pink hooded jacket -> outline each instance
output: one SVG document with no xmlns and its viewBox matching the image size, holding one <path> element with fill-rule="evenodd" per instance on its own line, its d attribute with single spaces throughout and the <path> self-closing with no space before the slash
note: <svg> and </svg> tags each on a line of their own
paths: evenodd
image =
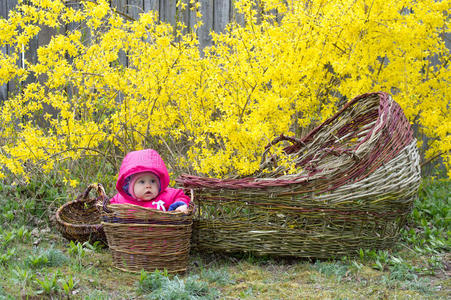
<svg viewBox="0 0 451 300">
<path fill-rule="evenodd" d="M 168 187 L 170 179 L 167 169 L 161 157 L 155 150 L 149 149 L 129 152 L 124 158 L 121 165 L 116 186 L 118 193 L 110 200 L 110 204 L 131 204 L 159 210 L 168 211 L 170 206 L 176 202 L 184 202 L 175 204 L 175 205 L 184 203 L 188 205 L 190 201 L 189 197 L 185 195 L 182 189 L 176 189 Z M 156 198 L 148 201 L 139 201 L 132 197 L 128 191 L 128 186 L 131 176 L 143 172 L 152 172 L 160 179 L 160 192 Z"/>
</svg>

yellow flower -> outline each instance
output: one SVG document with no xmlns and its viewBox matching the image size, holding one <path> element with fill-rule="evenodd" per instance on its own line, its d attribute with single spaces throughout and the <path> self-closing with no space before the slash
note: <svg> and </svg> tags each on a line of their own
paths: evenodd
<svg viewBox="0 0 451 300">
<path fill-rule="evenodd" d="M 173 174 L 185 171 L 215 176 L 248 175 L 257 172 L 264 146 L 281 133 L 292 135 L 303 127 L 319 123 L 334 114 L 343 101 L 363 93 L 380 90 L 391 92 L 410 120 L 415 122 L 420 131 L 430 137 L 425 155 L 429 157 L 441 153 L 447 168 L 451 170 L 449 101 L 451 75 L 447 66 L 450 55 L 440 35 L 449 25 L 449 18 L 442 13 L 450 9 L 449 1 L 416 1 L 374 0 L 369 10 L 367 1 L 359 0 L 301 1 L 261 0 L 258 8 L 252 0 L 237 0 L 234 6 L 245 20 L 242 25 L 232 22 L 223 33 L 211 33 L 213 44 L 200 51 L 196 34 L 202 27 L 200 1 L 190 0 L 189 5 L 196 13 L 198 19 L 192 31 L 185 34 L 184 24 L 178 22 L 175 26 L 159 22 L 155 12 L 142 13 L 137 21 L 128 21 L 113 12 L 107 0 L 85 1 L 80 11 L 69 8 L 60 0 L 33 0 L 28 4 L 23 2 L 4 20 L 0 20 L 0 46 L 7 46 L 13 51 L 6 53 L 0 52 L 0 83 L 39 80 L 27 86 L 2 104 L 0 138 L 0 178 L 8 170 L 19 176 L 29 177 L 29 166 L 38 166 L 47 173 L 59 161 L 85 159 L 87 155 L 105 158 L 116 164 L 119 157 L 131 150 L 153 147 L 161 151 Z M 24 60 L 24 65 L 19 64 L 22 52 L 45 25 L 58 28 L 75 22 L 82 25 L 66 33 L 54 35 L 48 44 L 39 47 L 36 62 Z M 289 157 L 284 157 L 279 144 L 272 150 L 283 158 L 281 163 L 288 175 L 301 172 Z M 429 61 L 431 57 L 437 57 L 441 63 L 432 65 Z M 185 9 L 188 0 L 178 2 L 179 9 Z M 75 178 L 66 180 L 69 185 L 78 185 Z M 275 9 L 282 17 L 274 17 Z M 411 13 L 404 13 L 406 6 Z"/>
</svg>

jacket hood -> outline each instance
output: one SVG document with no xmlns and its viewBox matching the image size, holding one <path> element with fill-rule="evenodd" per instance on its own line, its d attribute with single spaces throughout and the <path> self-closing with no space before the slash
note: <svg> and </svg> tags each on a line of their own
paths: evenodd
<svg viewBox="0 0 451 300">
<path fill-rule="evenodd" d="M 168 186 L 170 181 L 168 172 L 163 160 L 155 150 L 151 149 L 142 150 L 129 152 L 124 158 L 121 165 L 116 186 L 117 191 L 125 198 L 133 200 L 135 199 L 124 190 L 124 185 L 126 185 L 126 179 L 132 175 L 143 172 L 151 172 L 158 176 L 160 181 L 160 193 L 164 191 Z"/>
</svg>

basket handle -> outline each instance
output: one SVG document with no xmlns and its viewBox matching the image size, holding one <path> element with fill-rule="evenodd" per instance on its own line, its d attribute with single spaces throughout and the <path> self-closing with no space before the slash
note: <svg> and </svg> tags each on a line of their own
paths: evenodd
<svg viewBox="0 0 451 300">
<path fill-rule="evenodd" d="M 88 201 L 89 199 L 89 193 L 90 193 L 92 189 L 97 189 L 98 185 L 93 183 L 94 184 L 90 184 L 83 193 L 80 194 L 76 199 L 76 201 L 82 202 L 84 201 Z"/>
<path fill-rule="evenodd" d="M 281 135 L 275 138 L 269 143 L 265 146 L 264 153 L 263 151 L 262 158 L 260 163 L 261 165 L 265 162 L 267 153 L 268 153 L 271 147 L 277 144 L 282 141 L 288 141 L 292 143 L 293 144 L 300 144 L 304 146 L 305 144 L 302 139 L 301 139 L 294 137 L 287 136 L 283 134 L 281 134 Z"/>
<path fill-rule="evenodd" d="M 103 203 L 108 200 L 109 200 L 105 192 L 105 190 L 102 184 L 100 183 L 91 183 L 84 192 L 77 197 L 76 201 L 81 201 L 81 202 L 90 200 L 88 197 L 91 190 L 95 189 L 97 192 L 97 198 L 94 200 L 98 203 Z"/>
<path fill-rule="evenodd" d="M 281 135 L 275 138 L 266 146 L 265 145 L 265 150 L 278 143 L 285 140 L 290 142 L 294 144 L 295 143 L 305 144 L 301 141 L 303 140 L 295 137 L 287 136 L 283 134 L 281 134 Z"/>
<path fill-rule="evenodd" d="M 96 199 L 99 202 L 104 202 L 106 198 L 107 199 L 108 199 L 107 194 L 106 196 L 105 190 L 102 184 L 101 183 L 97 183 L 97 191 L 98 195 Z"/>
<path fill-rule="evenodd" d="M 102 204 L 103 210 L 107 213 L 112 213 L 112 211 L 107 207 L 110 201 L 110 200 L 105 194 L 104 200 L 103 198 Z"/>
</svg>

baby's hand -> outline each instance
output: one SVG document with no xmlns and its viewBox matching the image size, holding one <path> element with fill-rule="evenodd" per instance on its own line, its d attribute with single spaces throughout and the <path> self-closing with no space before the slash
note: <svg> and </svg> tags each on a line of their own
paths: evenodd
<svg viewBox="0 0 451 300">
<path fill-rule="evenodd" d="M 177 207 L 175 211 L 183 212 L 184 214 L 188 214 L 188 206 L 186 205 L 182 205 L 178 207 Z"/>
</svg>

